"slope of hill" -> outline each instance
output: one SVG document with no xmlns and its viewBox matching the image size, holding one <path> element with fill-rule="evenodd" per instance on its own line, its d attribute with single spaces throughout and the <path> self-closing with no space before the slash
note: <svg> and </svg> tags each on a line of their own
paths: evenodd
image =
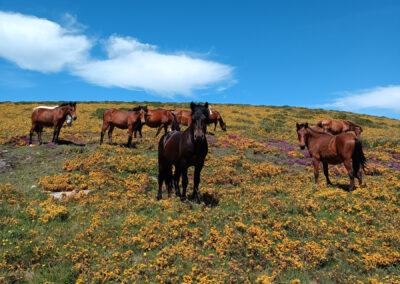
<svg viewBox="0 0 400 284">
<path fill-rule="evenodd" d="M 114 130 L 115 145 L 98 145 L 104 110 L 113 107 L 124 109 L 132 107 L 130 103 L 82 103 L 77 106 L 78 120 L 70 127 L 63 128 L 60 135 L 64 145 L 26 146 L 30 123 L 30 115 L 35 103 L 0 103 L 2 117 L 0 124 L 0 224 L 1 231 L 0 256 L 0 281 L 42 282 L 47 281 L 59 283 L 116 281 L 133 282 L 260 282 L 356 282 L 400 282 L 400 121 L 342 112 L 289 107 L 275 107 L 236 105 L 214 105 L 227 123 L 227 133 L 209 126 L 209 154 L 202 172 L 200 189 L 204 202 L 200 205 L 189 201 L 182 203 L 175 197 L 168 198 L 165 192 L 163 201 L 156 201 L 157 151 L 158 138 L 154 138 L 155 129 L 143 128 L 144 138 L 134 140 L 137 148 L 129 149 L 119 146 L 126 142 L 126 130 Z M 327 186 L 323 179 L 315 186 L 309 153 L 299 150 L 295 128 L 296 121 L 314 123 L 324 118 L 349 119 L 363 126 L 362 142 L 367 159 L 365 186 L 352 192 L 345 191 L 349 181 L 343 166 L 329 166 L 334 186 Z M 149 104 L 149 108 L 162 107 L 167 109 L 188 108 L 187 104 Z M 52 198 L 50 192 L 79 192 L 60 199 Z M 52 131 L 46 130 L 44 141 L 50 141 Z M 192 170 L 190 170 L 189 194 L 192 190 Z"/>
</svg>

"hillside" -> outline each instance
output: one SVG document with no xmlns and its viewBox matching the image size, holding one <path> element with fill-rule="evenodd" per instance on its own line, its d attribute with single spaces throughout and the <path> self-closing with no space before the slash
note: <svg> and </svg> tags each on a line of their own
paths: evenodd
<svg viewBox="0 0 400 284">
<path fill-rule="evenodd" d="M 256 283 L 287 282 L 377 282 L 400 283 L 400 120 L 341 112 L 289 107 L 277 107 L 238 105 L 213 105 L 221 114 L 227 125 L 227 132 L 209 125 L 209 152 L 201 176 L 200 191 L 205 201 L 200 205 L 189 201 L 183 203 L 176 197 L 168 198 L 164 191 L 163 201 L 156 201 L 157 181 L 157 144 L 160 137 L 154 139 L 155 129 L 143 128 L 144 138 L 135 139 L 136 149 L 119 147 L 127 141 L 126 130 L 114 129 L 114 145 L 98 145 L 104 110 L 112 107 L 126 109 L 138 104 L 111 103 L 78 103 L 77 120 L 61 130 L 62 145 L 26 146 L 32 108 L 38 105 L 34 103 L 1 103 L 0 138 L 0 219 L 1 236 L 0 253 L 0 282 L 31 282 L 80 283 L 109 281 L 124 282 L 247 282 Z M 295 122 L 315 123 L 324 118 L 351 120 L 363 126 L 362 142 L 367 159 L 365 187 L 346 192 L 349 181 L 344 166 L 329 166 L 333 186 L 327 186 L 321 171 L 320 184 L 315 186 L 310 157 L 307 152 L 299 150 Z M 163 107 L 167 109 L 188 108 L 188 104 L 148 103 L 149 108 Z M 49 193 L 60 191 L 82 191 L 59 200 L 52 198 Z M 193 169 L 189 173 L 188 193 L 192 193 Z M 43 140 L 51 141 L 52 130 L 46 128 Z"/>
</svg>

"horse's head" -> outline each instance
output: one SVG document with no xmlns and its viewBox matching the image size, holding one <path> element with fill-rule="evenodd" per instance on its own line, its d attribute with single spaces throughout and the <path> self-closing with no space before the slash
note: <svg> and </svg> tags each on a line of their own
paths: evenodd
<svg viewBox="0 0 400 284">
<path fill-rule="evenodd" d="M 221 125 L 222 130 L 225 131 L 226 131 L 226 123 L 224 122 L 222 122 Z"/>
<path fill-rule="evenodd" d="M 307 129 L 309 128 L 308 123 L 302 124 L 300 124 L 296 123 L 297 132 L 298 136 L 298 139 L 300 143 L 300 146 L 301 150 L 304 150 L 306 145 L 307 137 Z"/>
<path fill-rule="evenodd" d="M 191 123 L 191 127 L 193 130 L 194 141 L 201 141 L 205 139 L 206 139 L 206 132 L 207 124 L 209 117 L 208 103 L 207 102 L 203 105 L 200 104 L 196 104 L 192 102 L 190 105 L 191 111 L 191 117 L 192 121 Z"/>
<path fill-rule="evenodd" d="M 139 106 L 139 116 L 142 124 L 146 123 L 146 121 L 148 110 L 147 106 Z"/>
<path fill-rule="evenodd" d="M 68 115 L 74 120 L 78 119 L 77 118 L 76 111 L 76 102 L 71 102 L 67 103 L 60 105 L 63 106 L 65 110 L 64 113 L 65 116 L 69 116 Z"/>
</svg>

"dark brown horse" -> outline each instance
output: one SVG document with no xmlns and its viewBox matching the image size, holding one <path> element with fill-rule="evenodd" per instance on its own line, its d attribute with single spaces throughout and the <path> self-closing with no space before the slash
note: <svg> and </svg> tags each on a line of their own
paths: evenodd
<svg viewBox="0 0 400 284">
<path fill-rule="evenodd" d="M 35 130 L 38 134 L 39 145 L 43 144 L 42 143 L 41 135 L 44 127 L 54 127 L 52 142 L 54 143 L 58 143 L 58 139 L 62 125 L 66 121 L 68 114 L 73 120 L 77 120 L 76 111 L 76 102 L 69 102 L 67 103 L 63 103 L 58 106 L 53 108 L 49 108 L 39 107 L 34 109 L 31 116 L 32 126 L 30 132 L 29 145 L 32 145 L 32 139 L 33 133 Z"/>
<path fill-rule="evenodd" d="M 143 123 L 145 122 L 145 117 L 147 112 L 147 108 L 141 108 L 135 111 L 125 111 L 112 108 L 106 111 L 103 116 L 103 127 L 102 127 L 100 143 L 101 145 L 103 142 L 103 138 L 106 130 L 109 128 L 108 132 L 109 142 L 112 145 L 112 134 L 114 127 L 122 129 L 128 129 L 128 134 L 129 134 L 127 143 L 126 147 L 131 147 L 132 137 L 133 131 L 137 128 Z"/>
<path fill-rule="evenodd" d="M 344 163 L 346 169 L 347 169 L 350 180 L 350 184 L 349 191 L 354 190 L 354 177 L 357 177 L 359 181 L 359 185 L 362 186 L 362 169 L 364 169 L 366 160 L 362 148 L 361 142 L 353 133 L 343 133 L 334 136 L 328 133 L 316 130 L 308 126 L 308 123 L 302 124 L 296 123 L 298 137 L 301 149 L 307 147 L 313 162 L 314 169 L 315 183 L 318 183 L 319 169 L 319 163 L 322 162 L 323 166 L 323 170 L 328 184 L 332 184 L 328 175 L 328 164 L 339 164 Z"/>
<path fill-rule="evenodd" d="M 208 107 L 208 102 L 203 105 L 192 103 L 190 104 L 191 110 L 191 125 L 184 131 L 172 131 L 163 135 L 159 142 L 158 153 L 159 172 L 158 179 L 159 188 L 157 198 L 159 201 L 162 197 L 162 185 L 165 180 L 169 197 L 172 191 L 172 165 L 176 166 L 173 178 L 176 196 L 180 196 L 182 201 L 186 200 L 186 191 L 188 183 L 187 171 L 189 166 L 195 166 L 193 195 L 200 204 L 200 197 L 198 191 L 198 187 L 200 180 L 200 173 L 204 164 L 205 158 L 208 152 L 208 145 L 206 137 L 207 120 L 209 116 Z M 179 181 L 182 174 L 182 185 L 184 191 L 180 194 Z"/>
<path fill-rule="evenodd" d="M 341 133 L 350 131 L 354 131 L 357 137 L 360 138 L 360 136 L 363 130 L 361 126 L 353 122 L 346 120 L 337 120 L 325 119 L 323 120 L 318 122 L 317 125 L 322 128 L 326 132 L 332 133 L 332 134 L 336 135 Z"/>
<path fill-rule="evenodd" d="M 181 130 L 179 129 L 179 125 L 177 122 L 176 117 L 171 111 L 163 109 L 156 109 L 154 110 L 148 110 L 147 113 L 145 122 L 140 125 L 139 126 L 135 131 L 135 137 L 136 139 L 136 134 L 138 130 L 140 137 L 142 137 L 142 133 L 141 131 L 144 124 L 152 128 L 158 128 L 155 137 L 157 137 L 163 127 L 166 134 L 169 127 L 173 130 Z"/>
<path fill-rule="evenodd" d="M 226 131 L 226 124 L 223 120 L 222 117 L 219 112 L 215 110 L 211 110 L 211 108 L 209 108 L 210 113 L 209 120 L 208 124 L 214 123 L 214 131 L 216 131 L 217 124 L 219 121 L 220 126 L 223 131 Z"/>
</svg>

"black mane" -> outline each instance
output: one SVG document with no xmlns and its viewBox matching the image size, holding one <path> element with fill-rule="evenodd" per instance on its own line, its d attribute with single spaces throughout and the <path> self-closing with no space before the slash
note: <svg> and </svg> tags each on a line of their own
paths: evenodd
<svg viewBox="0 0 400 284">
<path fill-rule="evenodd" d="M 140 105 L 138 106 L 128 110 L 129 111 L 140 111 L 142 108 L 146 113 L 148 110 L 147 106 L 142 106 Z"/>
<path fill-rule="evenodd" d="M 76 102 L 66 102 L 62 103 L 58 106 L 56 107 L 58 108 L 62 107 L 67 106 L 75 107 L 76 106 Z"/>
</svg>

